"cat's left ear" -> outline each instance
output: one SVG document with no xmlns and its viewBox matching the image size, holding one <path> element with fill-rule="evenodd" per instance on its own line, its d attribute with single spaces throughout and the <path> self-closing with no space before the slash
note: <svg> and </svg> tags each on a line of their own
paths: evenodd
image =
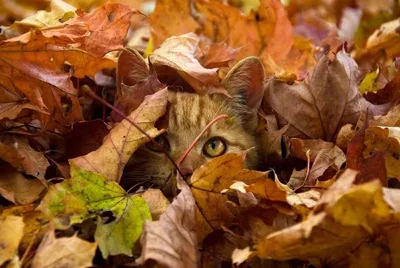
<svg viewBox="0 0 400 268">
<path fill-rule="evenodd" d="M 263 97 L 264 91 L 264 85 L 263 87 L 265 76 L 264 68 L 258 57 L 249 57 L 244 59 L 239 62 L 232 68 L 224 79 L 221 83 L 228 92 L 233 98 L 244 98 L 245 101 L 248 107 L 252 109 L 258 109 L 261 103 Z"/>
</svg>

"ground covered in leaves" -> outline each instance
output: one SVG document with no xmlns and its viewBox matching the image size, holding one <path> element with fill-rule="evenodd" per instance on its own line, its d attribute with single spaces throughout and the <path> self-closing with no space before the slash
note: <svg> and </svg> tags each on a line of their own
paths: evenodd
<svg viewBox="0 0 400 268">
<path fill-rule="evenodd" d="M 0 0 L 0 192 L 0 267 L 74 267 L 158 264 L 167 267 L 217 267 L 231 263 L 245 267 L 347 267 L 400 267 L 400 35 L 400 2 L 391 0 L 372 1 L 350 0 L 317 1 L 293 0 L 167 0 L 65 1 L 16 1 Z M 258 56 L 264 65 L 266 78 L 258 131 L 262 138 L 261 149 L 266 155 L 264 161 L 265 171 L 246 170 L 243 164 L 247 153 L 230 153 L 216 158 L 196 170 L 187 182 L 177 175 L 178 192 L 174 199 L 167 199 L 159 189 L 132 189 L 126 192 L 119 184 L 125 166 L 137 148 L 166 131 L 157 127 L 156 121 L 165 114 L 167 106 L 167 86 L 181 83 L 200 94 L 224 93 L 220 82 L 234 64 L 247 56 Z"/>
</svg>

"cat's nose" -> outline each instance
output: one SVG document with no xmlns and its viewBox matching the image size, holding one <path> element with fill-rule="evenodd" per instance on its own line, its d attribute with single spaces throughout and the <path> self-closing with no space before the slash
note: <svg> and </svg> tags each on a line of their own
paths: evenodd
<svg viewBox="0 0 400 268">
<path fill-rule="evenodd" d="M 179 168 L 180 172 L 181 173 L 185 180 L 191 177 L 192 173 L 193 173 L 193 169 L 186 167 L 181 167 Z"/>
</svg>

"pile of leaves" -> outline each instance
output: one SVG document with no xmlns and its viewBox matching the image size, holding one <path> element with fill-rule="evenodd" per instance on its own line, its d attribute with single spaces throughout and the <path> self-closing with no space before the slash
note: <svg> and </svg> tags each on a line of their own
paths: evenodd
<svg viewBox="0 0 400 268">
<path fill-rule="evenodd" d="M 400 9 L 398 1 L 337 1 L 219 0 L 97 1 L 68 1 L 54 0 L 50 3 L 42 1 L 0 1 L 0 151 L 0 267 L 73 267 L 159 264 L 168 267 L 208 267 L 232 264 L 254 267 L 267 266 L 303 267 L 308 264 L 318 267 L 400 267 L 400 58 Z M 262 138 L 265 171 L 246 170 L 243 163 L 247 152 L 225 154 L 201 166 L 187 182 L 177 174 L 178 194 L 170 200 L 158 189 L 135 189 L 126 192 L 119 184 L 125 165 L 138 148 L 165 131 L 156 127 L 156 121 L 165 114 L 167 106 L 167 86 L 177 86 L 203 94 L 225 93 L 220 83 L 234 63 L 248 56 L 258 56 L 264 65 L 266 78 L 258 131 Z"/>
</svg>

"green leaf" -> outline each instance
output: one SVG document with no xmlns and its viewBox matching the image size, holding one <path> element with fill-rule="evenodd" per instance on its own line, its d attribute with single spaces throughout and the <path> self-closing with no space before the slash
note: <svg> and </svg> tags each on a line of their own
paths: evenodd
<svg viewBox="0 0 400 268">
<path fill-rule="evenodd" d="M 377 79 L 379 75 L 379 67 L 378 69 L 374 71 L 367 74 L 363 80 L 360 85 L 360 93 L 363 94 L 367 92 L 375 92 L 375 93 L 379 90 L 379 86 L 377 83 Z"/>
<path fill-rule="evenodd" d="M 61 229 L 67 228 L 72 224 L 79 223 L 86 219 L 97 217 L 98 223 L 95 235 L 95 239 L 99 246 L 104 258 L 110 255 L 125 254 L 131 256 L 132 249 L 136 241 L 142 233 L 144 221 L 151 220 L 151 216 L 149 208 L 143 199 L 137 196 L 129 196 L 122 187 L 115 182 L 110 182 L 104 177 L 96 173 L 84 170 L 71 165 L 71 178 L 50 187 L 49 191 L 42 201 L 39 207 L 48 217 L 54 221 L 56 228 Z"/>
</svg>

